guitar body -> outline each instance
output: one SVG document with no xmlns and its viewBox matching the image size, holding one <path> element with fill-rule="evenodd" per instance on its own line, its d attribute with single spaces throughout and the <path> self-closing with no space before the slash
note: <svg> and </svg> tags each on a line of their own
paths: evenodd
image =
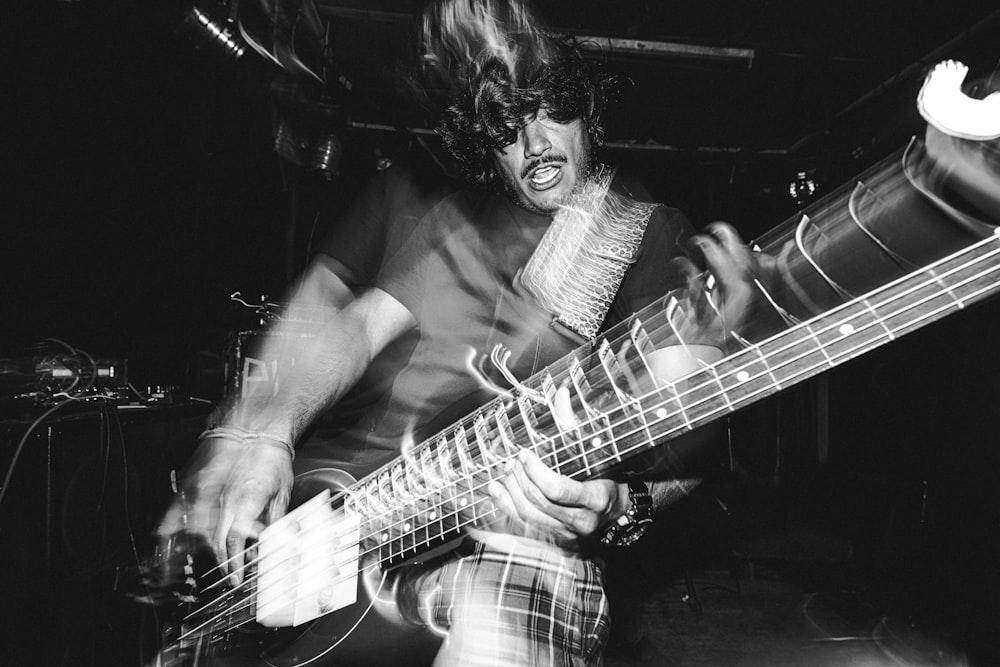
<svg viewBox="0 0 1000 667">
<path fill-rule="evenodd" d="M 376 562 L 362 559 L 357 591 L 357 603 L 314 620 L 292 640 L 284 636 L 263 650 L 261 664 L 279 667 L 296 667 L 300 665 L 334 665 L 341 667 L 385 665 L 431 665 L 440 643 L 440 638 L 400 616 L 393 602 L 390 575 L 379 591 L 383 575 Z M 301 472 L 296 476 L 290 505 L 293 509 L 328 489 L 337 494 L 357 483 L 351 474 L 335 468 L 322 467 Z M 277 635 L 296 631 L 280 630 Z"/>
<path fill-rule="evenodd" d="M 199 587 L 206 589 L 175 609 L 178 618 L 165 624 L 162 640 L 163 648 L 154 664 L 158 667 L 286 667 L 335 665 L 339 667 L 383 665 L 431 665 L 440 643 L 440 638 L 400 616 L 392 599 L 392 576 L 384 576 L 376 558 L 361 558 L 356 587 L 356 602 L 297 627 L 267 628 L 252 620 L 252 613 L 245 613 L 236 618 L 224 617 L 225 610 L 245 607 L 253 600 L 256 587 L 249 588 L 247 593 L 218 593 L 211 576 L 199 576 Z M 335 468 L 316 467 L 298 473 L 293 486 L 290 512 L 327 491 L 334 495 L 333 505 L 338 503 L 337 495 L 357 482 L 351 474 Z M 196 573 L 212 573 L 215 565 L 200 544 L 192 543 L 188 554 Z M 215 625 L 199 627 L 205 617 L 219 619 Z"/>
</svg>

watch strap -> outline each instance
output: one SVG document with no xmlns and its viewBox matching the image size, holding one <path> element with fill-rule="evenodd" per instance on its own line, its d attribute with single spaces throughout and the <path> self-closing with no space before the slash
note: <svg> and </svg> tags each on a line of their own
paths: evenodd
<svg viewBox="0 0 1000 667">
<path fill-rule="evenodd" d="M 635 542 L 644 534 L 653 517 L 653 504 L 649 486 L 646 482 L 636 481 L 628 481 L 630 504 L 625 513 L 609 524 L 601 538 L 603 544 L 611 546 L 626 546 Z"/>
</svg>

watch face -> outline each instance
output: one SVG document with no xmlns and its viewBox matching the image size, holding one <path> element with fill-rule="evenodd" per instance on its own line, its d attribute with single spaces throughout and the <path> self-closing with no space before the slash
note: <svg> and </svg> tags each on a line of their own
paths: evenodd
<svg viewBox="0 0 1000 667">
<path fill-rule="evenodd" d="M 628 545 L 636 541 L 643 536 L 647 529 L 650 522 L 647 520 L 645 521 L 637 522 L 623 528 L 618 538 L 617 542 L 621 545 Z"/>
</svg>

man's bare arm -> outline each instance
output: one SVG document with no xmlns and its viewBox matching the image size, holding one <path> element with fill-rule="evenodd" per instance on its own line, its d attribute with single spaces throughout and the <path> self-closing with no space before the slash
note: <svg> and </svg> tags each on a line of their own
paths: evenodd
<svg viewBox="0 0 1000 667">
<path fill-rule="evenodd" d="M 182 529 L 203 535 L 214 548 L 221 563 L 239 579 L 246 539 L 259 533 L 263 519 L 269 523 L 285 513 L 292 479 L 290 452 L 276 442 L 293 443 L 321 410 L 338 400 L 357 381 L 371 360 L 392 340 L 415 325 L 415 320 L 406 308 L 386 292 L 373 288 L 348 305 L 301 348 L 296 364 L 281 374 L 278 393 L 236 402 L 224 416 L 220 433 L 204 438 L 181 485 L 182 494 L 168 512 L 158 531 L 166 537 Z M 240 434 L 259 434 L 267 437 L 247 439 Z"/>
</svg>

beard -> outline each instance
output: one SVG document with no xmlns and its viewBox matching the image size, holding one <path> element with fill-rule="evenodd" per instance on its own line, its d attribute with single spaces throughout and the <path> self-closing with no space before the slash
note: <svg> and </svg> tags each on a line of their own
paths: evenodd
<svg viewBox="0 0 1000 667">
<path fill-rule="evenodd" d="M 496 169 L 501 175 L 503 192 L 516 204 L 532 213 L 551 216 L 567 201 L 582 189 L 590 177 L 594 162 L 594 158 L 591 151 L 583 151 L 579 156 L 576 162 L 576 180 L 571 190 L 549 205 L 544 207 L 540 206 L 530 199 L 515 183 L 512 176 L 502 169 Z"/>
</svg>

